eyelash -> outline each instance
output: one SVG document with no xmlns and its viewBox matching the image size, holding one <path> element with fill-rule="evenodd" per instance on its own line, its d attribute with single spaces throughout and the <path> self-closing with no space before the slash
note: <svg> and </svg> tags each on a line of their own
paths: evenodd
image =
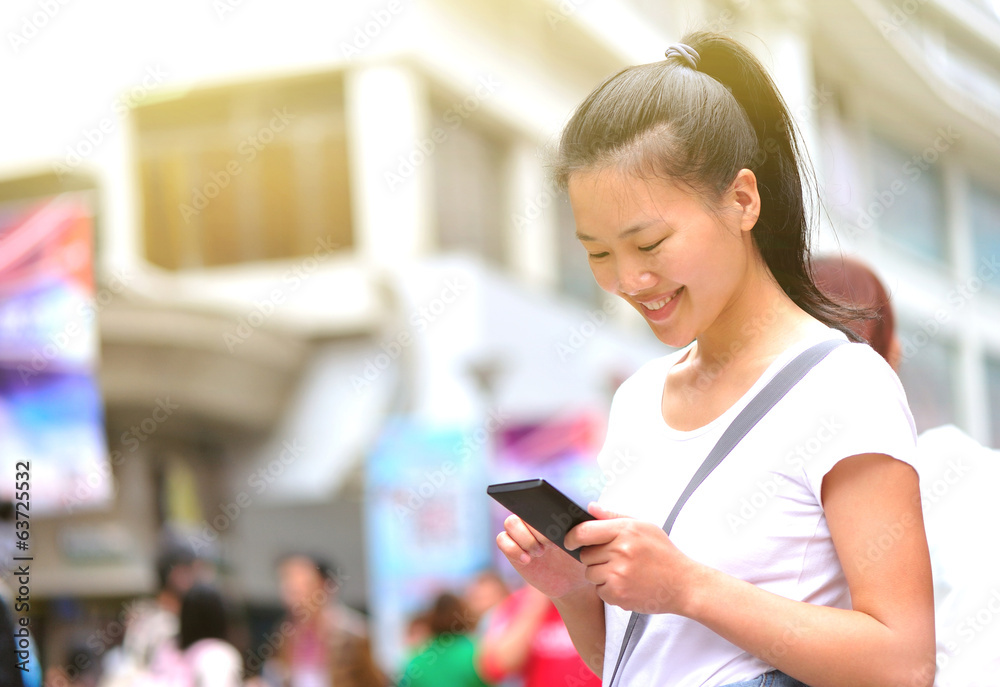
<svg viewBox="0 0 1000 687">
<path fill-rule="evenodd" d="M 638 250 L 645 252 L 651 252 L 656 248 L 664 241 L 666 237 L 648 246 L 639 247 Z M 593 259 L 600 259 L 608 256 L 610 254 L 607 252 L 602 252 L 598 253 L 588 253 L 588 256 Z"/>
</svg>

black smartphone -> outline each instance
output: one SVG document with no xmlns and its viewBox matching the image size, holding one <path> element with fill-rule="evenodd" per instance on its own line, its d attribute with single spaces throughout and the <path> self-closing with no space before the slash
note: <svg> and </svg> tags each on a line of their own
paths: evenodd
<svg viewBox="0 0 1000 687">
<path fill-rule="evenodd" d="M 574 501 L 543 479 L 526 480 L 488 485 L 487 494 L 521 518 L 575 559 L 580 560 L 580 549 L 570 551 L 565 548 L 564 539 L 569 530 L 583 522 L 596 519 Z"/>
</svg>

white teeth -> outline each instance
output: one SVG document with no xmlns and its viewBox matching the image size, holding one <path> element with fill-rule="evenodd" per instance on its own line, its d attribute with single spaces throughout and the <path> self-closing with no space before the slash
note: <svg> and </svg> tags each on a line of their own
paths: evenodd
<svg viewBox="0 0 1000 687">
<path fill-rule="evenodd" d="M 670 302 L 680 293 L 681 289 L 679 289 L 675 292 L 669 297 L 663 300 L 649 303 L 642 303 L 646 308 L 650 310 L 655 311 L 660 309 Z"/>
</svg>

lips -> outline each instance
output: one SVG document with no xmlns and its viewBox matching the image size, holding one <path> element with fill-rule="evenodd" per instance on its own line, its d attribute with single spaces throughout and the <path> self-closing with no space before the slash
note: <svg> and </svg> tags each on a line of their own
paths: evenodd
<svg viewBox="0 0 1000 687">
<path fill-rule="evenodd" d="M 677 298 L 683 293 L 685 287 L 681 287 L 673 292 L 662 298 L 650 301 L 637 301 L 648 318 L 655 320 L 659 320 L 666 319 L 673 311 L 676 307 Z"/>
<path fill-rule="evenodd" d="M 648 310 L 655 311 L 659 310 L 669 303 L 680 294 L 684 287 L 680 287 L 675 291 L 664 298 L 659 300 L 653 301 L 640 302 L 641 305 Z"/>
</svg>

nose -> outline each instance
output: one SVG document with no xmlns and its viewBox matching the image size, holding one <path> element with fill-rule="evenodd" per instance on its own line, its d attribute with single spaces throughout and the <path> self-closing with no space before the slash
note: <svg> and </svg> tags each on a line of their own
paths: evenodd
<svg viewBox="0 0 1000 687">
<path fill-rule="evenodd" d="M 629 296 L 634 296 L 647 290 L 656 285 L 656 275 L 644 265 L 633 263 L 631 264 L 619 264 L 617 275 L 617 288 L 620 293 Z"/>
</svg>

